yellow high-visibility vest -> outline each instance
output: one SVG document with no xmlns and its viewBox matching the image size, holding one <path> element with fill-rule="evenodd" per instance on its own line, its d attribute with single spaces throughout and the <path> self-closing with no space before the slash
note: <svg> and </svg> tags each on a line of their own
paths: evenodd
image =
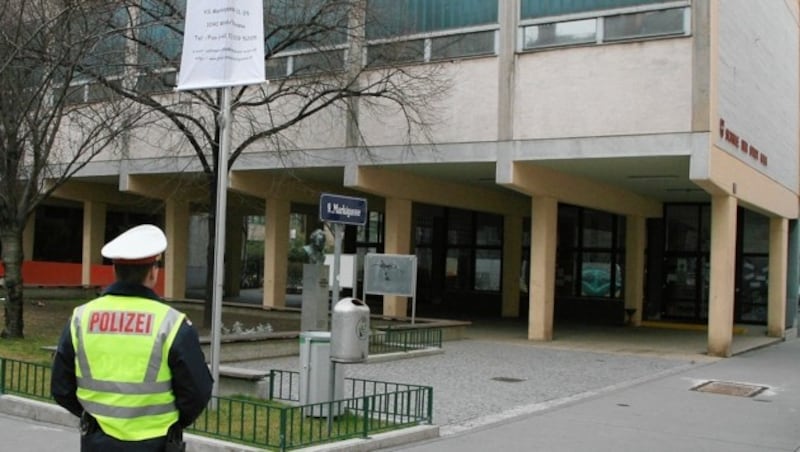
<svg viewBox="0 0 800 452">
<path fill-rule="evenodd" d="M 168 353 L 185 315 L 157 301 L 144 298 L 106 295 L 74 309 L 70 328 L 76 360 L 77 397 L 85 410 L 95 417 L 99 425 L 107 435 L 126 441 L 136 441 L 165 436 L 170 426 L 179 418 L 171 383 L 172 374 L 168 364 Z"/>
</svg>

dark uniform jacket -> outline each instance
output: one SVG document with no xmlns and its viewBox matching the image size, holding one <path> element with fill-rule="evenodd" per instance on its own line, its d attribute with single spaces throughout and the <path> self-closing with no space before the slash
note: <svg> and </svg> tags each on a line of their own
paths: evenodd
<svg viewBox="0 0 800 452">
<path fill-rule="evenodd" d="M 168 355 L 168 364 L 172 373 L 172 387 L 179 416 L 178 424 L 182 428 L 188 427 L 204 410 L 211 396 L 213 381 L 200 348 L 198 335 L 191 323 L 185 320 L 179 328 Z M 77 385 L 75 369 L 75 355 L 68 322 L 60 338 L 52 367 L 51 391 L 57 403 L 76 416 L 81 417 L 84 411 L 76 395 Z M 104 434 L 98 427 L 95 432 L 81 437 L 81 451 L 160 451 L 165 449 L 166 437 L 136 442 L 119 440 Z M 143 285 L 134 285 L 117 282 L 109 287 L 103 294 L 146 298 L 162 301 L 156 293 Z"/>
</svg>

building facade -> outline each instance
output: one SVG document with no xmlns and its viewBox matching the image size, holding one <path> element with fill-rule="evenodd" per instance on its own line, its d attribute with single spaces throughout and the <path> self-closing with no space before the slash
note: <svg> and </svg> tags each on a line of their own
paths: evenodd
<svg viewBox="0 0 800 452">
<path fill-rule="evenodd" d="M 527 318 L 530 340 L 551 340 L 557 320 L 622 322 L 675 321 L 707 324 L 709 354 L 730 356 L 734 323 L 766 324 L 769 335 L 781 336 L 794 325 L 798 292 L 798 234 L 800 70 L 799 2 L 787 0 L 608 0 L 589 2 L 574 0 L 373 0 L 370 8 L 392 7 L 405 26 L 391 32 L 367 32 L 363 62 L 377 66 L 388 57 L 387 46 L 403 44 L 402 62 L 411 68 L 434 64 L 451 83 L 449 94 L 436 105 L 438 119 L 427 138 L 403 135 L 402 116 L 361 106 L 357 120 L 361 134 L 356 143 L 348 132 L 352 119 L 334 111 L 291 129 L 292 150 L 247 152 L 230 168 L 228 231 L 246 230 L 245 217 L 263 217 L 263 260 L 260 264 L 264 307 L 285 307 L 293 217 L 303 216 L 313 223 L 320 192 L 367 197 L 370 209 L 368 225 L 346 230 L 345 253 L 415 254 L 418 260 L 417 295 L 419 313 L 445 317 L 495 316 Z M 191 258 L 203 236 L 196 223 L 207 188 L 186 182 L 196 180 L 190 155 L 162 157 L 153 143 L 180 143 L 181 138 L 159 128 L 130 141 L 129 159 L 97 159 L 38 210 L 26 230 L 26 282 L 50 275 L 44 283 L 103 284 L 109 274 L 98 253 L 103 242 L 129 225 L 147 221 L 163 225 L 169 238 L 163 295 L 182 299 L 204 259 Z M 234 294 L 240 286 L 246 238 L 235 231 L 226 240 L 226 288 Z M 303 53 L 284 52 L 267 61 L 270 78 L 290 77 Z M 405 316 L 411 311 L 407 297 L 383 296 L 379 307 L 384 315 Z"/>
</svg>

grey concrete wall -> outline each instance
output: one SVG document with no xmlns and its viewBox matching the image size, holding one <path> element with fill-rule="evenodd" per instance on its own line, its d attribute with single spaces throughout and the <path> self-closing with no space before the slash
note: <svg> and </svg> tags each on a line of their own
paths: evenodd
<svg viewBox="0 0 800 452">
<path fill-rule="evenodd" d="M 725 120 L 725 128 L 758 149 L 759 153 L 767 156 L 768 160 L 765 164 L 735 146 L 717 133 L 712 134 L 717 145 L 753 168 L 766 174 L 794 192 L 798 191 L 798 76 L 798 59 L 800 55 L 797 18 L 785 1 L 725 0 L 720 2 L 718 22 L 719 26 L 719 47 L 717 64 L 717 79 L 711 82 L 717 84 L 718 100 L 717 108 L 719 119 Z M 712 130 L 718 132 L 718 124 L 711 124 Z"/>
</svg>

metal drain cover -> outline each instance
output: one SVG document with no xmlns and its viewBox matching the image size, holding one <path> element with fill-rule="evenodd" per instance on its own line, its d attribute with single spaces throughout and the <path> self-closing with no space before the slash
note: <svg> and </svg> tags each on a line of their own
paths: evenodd
<svg viewBox="0 0 800 452">
<path fill-rule="evenodd" d="M 525 379 L 514 378 L 510 377 L 493 377 L 492 380 L 501 382 L 510 383 L 517 383 L 525 381 Z"/>
<path fill-rule="evenodd" d="M 762 392 L 768 388 L 764 386 L 732 382 L 719 381 L 711 380 L 694 387 L 692 390 L 703 392 L 735 396 L 744 397 L 752 397 Z"/>
</svg>

